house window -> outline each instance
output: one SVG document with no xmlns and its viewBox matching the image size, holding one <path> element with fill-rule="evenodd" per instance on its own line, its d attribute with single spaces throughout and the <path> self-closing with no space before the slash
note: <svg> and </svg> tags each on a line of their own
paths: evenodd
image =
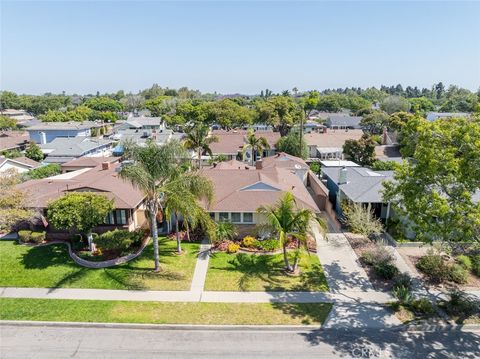
<svg viewBox="0 0 480 359">
<path fill-rule="evenodd" d="M 253 223 L 253 213 L 243 213 L 243 222 L 246 223 Z"/>
<path fill-rule="evenodd" d="M 119 209 L 121 210 L 115 210 L 109 213 L 105 219 L 105 223 L 111 225 L 122 225 L 127 224 L 127 219 L 128 215 L 127 214 L 127 210 L 123 209 Z"/>
<path fill-rule="evenodd" d="M 240 223 L 241 221 L 241 213 L 231 213 L 231 221 L 234 223 Z"/>
<path fill-rule="evenodd" d="M 107 224 L 113 225 L 114 223 L 115 225 L 114 220 L 114 216 L 113 211 L 109 213 L 108 212 L 105 222 Z"/>
<path fill-rule="evenodd" d="M 211 219 L 214 220 L 215 220 L 215 212 L 210 212 L 209 214 Z"/>
<path fill-rule="evenodd" d="M 229 213 L 227 212 L 220 212 L 219 215 L 219 221 L 228 221 L 229 219 Z"/>
</svg>

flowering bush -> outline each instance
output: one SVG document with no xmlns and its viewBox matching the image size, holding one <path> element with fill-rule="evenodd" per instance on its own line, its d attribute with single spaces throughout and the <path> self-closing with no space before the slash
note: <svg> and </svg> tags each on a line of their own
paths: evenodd
<svg viewBox="0 0 480 359">
<path fill-rule="evenodd" d="M 257 241 L 254 237 L 250 236 L 247 236 L 243 238 L 242 243 L 243 247 L 249 248 L 253 248 L 256 247 Z"/>
<path fill-rule="evenodd" d="M 232 242 L 228 244 L 227 252 L 230 253 L 235 253 L 240 249 L 240 245 L 236 243 Z"/>
</svg>

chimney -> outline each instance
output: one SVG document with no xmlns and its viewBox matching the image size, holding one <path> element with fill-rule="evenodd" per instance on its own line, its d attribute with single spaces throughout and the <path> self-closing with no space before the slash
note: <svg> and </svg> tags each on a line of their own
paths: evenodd
<svg viewBox="0 0 480 359">
<path fill-rule="evenodd" d="M 260 158 L 260 160 L 257 160 L 255 164 L 257 170 L 262 170 L 263 168 L 263 162 Z"/>
<path fill-rule="evenodd" d="M 339 171 L 339 176 L 338 183 L 339 185 L 346 184 L 347 182 L 347 169 L 344 165 Z"/>
<path fill-rule="evenodd" d="M 387 145 L 388 139 L 388 135 L 387 128 L 385 127 L 383 127 L 382 140 L 382 145 Z"/>
<path fill-rule="evenodd" d="M 110 169 L 110 162 L 102 162 L 102 170 L 106 170 Z"/>
</svg>

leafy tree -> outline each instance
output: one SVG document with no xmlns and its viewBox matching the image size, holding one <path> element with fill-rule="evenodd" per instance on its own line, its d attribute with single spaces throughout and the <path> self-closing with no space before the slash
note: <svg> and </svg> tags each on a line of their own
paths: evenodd
<svg viewBox="0 0 480 359">
<path fill-rule="evenodd" d="M 408 112 L 410 109 L 410 103 L 405 99 L 399 96 L 389 96 L 382 101 L 381 105 L 381 109 L 387 113 L 387 114 L 391 114 L 397 112 Z"/>
<path fill-rule="evenodd" d="M 56 110 L 50 110 L 45 113 L 46 114 L 41 114 L 39 117 L 40 120 L 44 122 L 64 122 L 68 121 L 67 117 L 65 112 L 60 111 Z"/>
<path fill-rule="evenodd" d="M 0 232 L 11 231 L 16 223 L 27 219 L 33 217 L 33 212 L 26 207 L 27 197 L 25 193 L 17 188 L 16 185 L 20 182 L 18 174 L 13 169 L 0 173 Z"/>
<path fill-rule="evenodd" d="M 45 178 L 60 174 L 61 172 L 61 168 L 60 164 L 52 163 L 31 170 L 22 174 L 22 180 L 39 179 Z"/>
<path fill-rule="evenodd" d="M 207 102 L 202 105 L 203 109 L 206 113 L 206 119 L 209 124 L 218 124 L 224 128 L 230 129 L 231 128 L 241 127 L 252 124 L 254 115 L 253 110 L 238 104 L 234 101 L 230 99 L 223 99 L 223 100 L 211 102 Z"/>
<path fill-rule="evenodd" d="M 100 97 L 92 97 L 85 101 L 84 105 L 89 108 L 98 111 L 119 112 L 123 110 L 123 105 L 118 101 L 114 99 L 104 96 Z"/>
<path fill-rule="evenodd" d="M 216 231 L 215 238 L 219 240 L 231 240 L 235 239 L 236 236 L 237 238 L 238 233 L 235 226 L 230 222 L 226 221 L 222 221 L 216 225 Z"/>
<path fill-rule="evenodd" d="M 375 218 L 370 204 L 364 206 L 359 203 L 344 203 L 342 206 L 342 210 L 344 217 L 344 221 L 352 233 L 360 234 L 369 237 L 373 235 L 380 235 L 383 231 L 383 226 L 379 219 Z"/>
<path fill-rule="evenodd" d="M 5 116 L 0 116 L 0 130 L 13 130 L 17 129 L 17 123 L 15 119 Z"/>
<path fill-rule="evenodd" d="M 301 209 L 297 207 L 294 196 L 290 192 L 286 192 L 274 206 L 262 206 L 256 211 L 265 216 L 268 223 L 279 236 L 279 241 L 282 247 L 285 266 L 286 271 L 293 273 L 297 271 L 299 257 L 298 254 L 301 245 L 306 247 L 306 243 L 307 235 L 311 230 L 312 223 L 316 220 L 315 214 L 311 211 L 307 209 Z M 287 248 L 290 238 L 296 239 L 299 245 L 293 266 L 290 263 L 287 252 Z"/>
<path fill-rule="evenodd" d="M 75 230 L 87 236 L 90 249 L 92 249 L 92 230 L 98 225 L 104 223 L 107 214 L 113 210 L 113 201 L 109 199 L 105 196 L 89 192 L 72 192 L 66 194 L 62 197 L 50 203 L 47 208 L 47 218 L 54 228 L 68 230 Z"/>
<path fill-rule="evenodd" d="M 257 152 L 262 153 L 264 149 L 268 149 L 271 147 L 270 146 L 266 138 L 261 136 L 257 137 L 253 131 L 249 131 L 247 135 L 247 143 L 243 146 L 243 150 L 242 151 L 244 155 L 249 149 L 251 152 L 252 156 L 251 161 L 252 159 L 252 165 L 254 165 L 257 159 Z"/>
<path fill-rule="evenodd" d="M 351 140 L 346 140 L 343 146 L 343 152 L 346 156 L 354 162 L 363 166 L 368 166 L 372 164 L 375 160 L 375 143 L 369 135 L 365 134 L 358 140 L 349 139 Z"/>
<path fill-rule="evenodd" d="M 474 195 L 478 195 L 480 179 L 480 120 L 459 119 L 452 119 L 439 120 L 432 122 L 424 121 L 415 121 L 416 138 L 415 145 L 411 147 L 413 160 L 406 162 L 399 168 L 395 170 L 394 181 L 384 183 L 384 198 L 386 202 L 391 202 L 397 212 L 408 219 L 418 238 L 426 241 L 439 240 L 451 242 L 469 240 L 480 241 L 480 202 L 474 200 Z"/>
<path fill-rule="evenodd" d="M 125 158 L 133 160 L 133 164 L 125 166 L 120 172 L 120 176 L 130 182 L 144 193 L 146 206 L 148 210 L 154 249 L 155 271 L 160 271 L 158 244 L 157 216 L 160 210 L 165 219 L 164 207 L 170 188 L 177 181 L 182 183 L 187 182 L 190 186 L 194 186 L 193 182 L 201 183 L 202 181 L 197 173 L 191 173 L 187 175 L 184 171 L 184 165 L 189 163 L 188 155 L 182 145 L 177 141 L 172 141 L 160 146 L 155 141 L 150 141 L 144 146 L 139 146 L 128 142 L 125 147 Z"/>
<path fill-rule="evenodd" d="M 224 162 L 228 160 L 228 158 L 224 155 L 222 154 L 211 157 L 208 161 L 209 165 L 213 165 L 215 163 Z"/>
<path fill-rule="evenodd" d="M 142 95 L 137 94 L 137 95 L 129 93 L 124 97 L 120 100 L 120 102 L 127 111 L 133 111 L 138 110 L 144 108 L 146 108 L 145 99 Z M 151 114 L 155 117 L 156 115 Z"/>
<path fill-rule="evenodd" d="M 43 160 L 44 156 L 44 155 L 40 147 L 36 143 L 31 141 L 28 146 L 25 152 L 25 156 L 28 158 L 39 162 Z"/>
<path fill-rule="evenodd" d="M 388 127 L 389 123 L 389 118 L 388 114 L 382 111 L 373 111 L 373 112 L 364 116 L 361 121 L 360 124 L 365 132 L 372 134 L 381 134 L 384 127 Z"/>
<path fill-rule="evenodd" d="M 201 169 L 202 165 L 202 153 L 207 153 L 210 157 L 214 156 L 209 146 L 213 143 L 218 142 L 218 137 L 214 136 L 209 136 L 210 127 L 201 123 L 196 123 L 190 127 L 186 131 L 186 137 L 184 143 L 185 148 L 195 151 L 197 154 L 197 168 Z"/>
<path fill-rule="evenodd" d="M 259 123 L 264 123 L 273 126 L 280 132 L 282 136 L 285 136 L 293 125 L 298 124 L 304 115 L 303 110 L 300 105 L 295 102 L 291 97 L 279 96 L 273 96 L 275 97 L 270 97 L 265 101 L 258 101 L 255 103 L 257 114 L 257 119 Z"/>
<path fill-rule="evenodd" d="M 406 123 L 416 116 L 406 112 L 397 112 L 392 114 L 391 114 L 388 120 L 388 129 L 391 130 L 395 130 L 400 131 Z"/>
<path fill-rule="evenodd" d="M 20 109 L 21 107 L 19 96 L 16 93 L 8 91 L 4 91 L 0 92 L 0 109 Z"/>
<path fill-rule="evenodd" d="M 150 111 L 152 116 L 159 117 L 164 115 L 170 112 L 174 109 L 176 102 L 171 96 L 166 96 L 162 95 L 145 101 L 144 106 Z"/>
<path fill-rule="evenodd" d="M 385 161 L 375 160 L 371 166 L 372 169 L 376 171 L 392 171 L 401 166 L 401 164 L 397 162 L 393 161 Z"/>
<path fill-rule="evenodd" d="M 15 158 L 22 157 L 23 155 L 21 151 L 17 149 L 14 149 L 10 150 L 5 150 L 1 152 L 0 151 L 0 155 L 1 155 L 7 158 Z"/>
<path fill-rule="evenodd" d="M 446 98 L 445 102 L 440 106 L 440 111 L 445 112 L 473 112 L 478 102 L 479 104 L 479 96 L 470 92 L 469 90 L 460 88 L 456 86 L 450 86 L 445 94 Z"/>
<path fill-rule="evenodd" d="M 305 159 L 308 157 L 308 147 L 302 136 L 302 143 L 300 145 L 300 139 L 299 135 L 297 131 L 291 131 L 288 135 L 280 138 L 275 147 L 276 147 L 277 151 L 287 153 L 293 156 L 299 157 Z"/>
<path fill-rule="evenodd" d="M 417 97 L 413 98 L 409 98 L 408 101 L 410 103 L 411 107 L 411 111 L 414 113 L 420 113 L 429 111 L 433 111 L 435 108 L 433 102 L 429 99 L 425 97 Z"/>
</svg>

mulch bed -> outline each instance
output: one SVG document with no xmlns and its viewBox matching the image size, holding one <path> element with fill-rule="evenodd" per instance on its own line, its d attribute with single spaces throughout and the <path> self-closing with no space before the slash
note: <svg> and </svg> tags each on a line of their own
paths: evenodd
<svg viewBox="0 0 480 359">
<path fill-rule="evenodd" d="M 380 291 L 387 292 L 393 289 L 393 281 L 380 278 L 376 275 L 372 267 L 367 265 L 360 260 L 361 256 L 363 252 L 368 251 L 374 250 L 377 246 L 375 243 L 361 235 L 350 233 L 344 233 L 351 246 L 355 252 L 358 258 L 359 262 L 365 271 L 367 275 L 375 290 Z"/>
</svg>

